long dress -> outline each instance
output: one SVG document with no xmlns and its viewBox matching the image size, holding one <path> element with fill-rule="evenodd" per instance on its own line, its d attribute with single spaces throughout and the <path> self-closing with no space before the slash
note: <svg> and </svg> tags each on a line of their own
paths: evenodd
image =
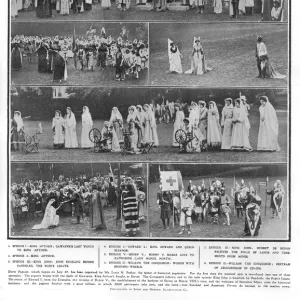
<svg viewBox="0 0 300 300">
<path fill-rule="evenodd" d="M 86 112 L 82 114 L 82 122 L 81 141 L 81 148 L 91 148 L 94 146 L 93 142 L 90 141 L 89 137 L 89 133 L 93 126 L 93 121 L 91 116 L 89 112 Z"/>
<path fill-rule="evenodd" d="M 107 8 L 111 7 L 111 0 L 102 0 L 101 3 L 101 7 L 103 8 Z"/>
<path fill-rule="evenodd" d="M 17 16 L 18 14 L 17 4 L 17 0 L 11 0 L 11 9 L 10 14 L 11 12 L 11 17 L 13 17 L 13 18 Z"/>
<path fill-rule="evenodd" d="M 50 199 L 47 205 L 43 219 L 41 224 L 33 225 L 35 226 L 31 229 L 37 230 L 35 229 L 46 229 L 50 227 L 50 226 L 53 227 L 58 226 L 59 222 L 59 217 L 60 216 L 56 215 L 56 209 L 55 209 L 52 204 L 56 201 L 54 199 Z"/>
<path fill-rule="evenodd" d="M 78 146 L 76 128 L 76 121 L 75 117 L 73 113 L 71 113 L 71 117 L 67 116 L 65 120 L 65 148 L 77 148 Z"/>
<path fill-rule="evenodd" d="M 119 142 L 123 141 L 123 136 L 122 132 L 123 124 L 123 119 L 118 109 L 116 108 L 115 108 L 116 110 L 113 109 L 111 115 L 109 122 L 112 124 L 113 124 L 116 134 L 118 138 Z"/>
<path fill-rule="evenodd" d="M 208 145 L 213 147 L 220 146 L 221 144 L 222 139 L 221 134 L 221 130 L 219 122 L 219 114 L 217 108 L 216 109 L 210 110 L 208 110 L 207 127 L 207 143 Z"/>
<path fill-rule="evenodd" d="M 231 150 L 245 150 L 250 151 L 253 149 L 252 148 L 249 141 L 249 131 L 250 125 L 247 118 L 244 107 L 240 107 L 234 107 L 233 114 L 233 124 L 232 133 L 231 146 Z"/>
<path fill-rule="evenodd" d="M 136 193 L 136 198 L 138 202 L 138 208 L 139 216 L 139 220 L 141 220 L 145 219 L 147 213 L 147 209 L 146 194 L 142 191 L 137 190 Z"/>
<path fill-rule="evenodd" d="M 91 228 L 102 229 L 106 229 L 106 225 L 104 215 L 103 208 L 99 191 L 95 191 L 97 192 L 94 192 L 91 198 L 90 209 L 90 224 Z"/>
<path fill-rule="evenodd" d="M 12 70 L 16 71 L 21 69 L 22 67 L 22 56 L 20 50 L 18 46 L 14 46 L 11 52 L 11 66 Z"/>
<path fill-rule="evenodd" d="M 157 126 L 154 113 L 152 110 L 149 110 L 151 119 L 150 123 L 151 129 L 154 145 L 155 147 L 159 146 L 159 142 L 157 130 Z"/>
<path fill-rule="evenodd" d="M 129 130 L 131 133 L 130 137 L 131 141 L 131 147 L 134 151 L 137 150 L 138 138 L 138 131 L 136 125 L 136 121 L 137 115 L 135 111 L 134 113 L 130 113 L 127 118 L 127 125 L 128 123 Z"/>
<path fill-rule="evenodd" d="M 272 4 L 273 0 L 263 0 L 262 7 L 263 21 L 271 21 L 271 14 Z"/>
<path fill-rule="evenodd" d="M 245 14 L 246 12 L 246 7 L 245 9 L 246 4 L 246 0 L 239 0 L 239 2 L 238 9 Z"/>
<path fill-rule="evenodd" d="M 221 149 L 225 150 L 229 150 L 231 147 L 232 126 L 233 110 L 233 106 L 231 105 L 229 106 L 225 106 L 222 111 L 221 126 L 223 126 L 223 130 L 222 139 Z"/>
<path fill-rule="evenodd" d="M 48 67 L 49 58 L 48 51 L 45 46 L 42 46 L 38 48 L 36 52 L 37 52 L 38 56 L 38 72 L 40 72 L 44 73 L 48 72 L 49 68 Z"/>
<path fill-rule="evenodd" d="M 61 0 L 60 7 L 60 14 L 63 15 L 69 15 L 69 11 L 70 9 L 69 4 L 69 0 Z"/>
<path fill-rule="evenodd" d="M 170 49 L 169 54 L 169 59 L 170 67 L 169 72 L 173 72 L 181 74 L 183 73 L 182 68 L 181 59 L 181 55 L 178 48 L 176 46 L 175 49 L 173 48 Z"/>
<path fill-rule="evenodd" d="M 66 72 L 66 63 L 64 58 L 58 53 L 56 53 L 53 58 L 53 80 L 56 81 L 66 80 L 67 77 Z"/>
<path fill-rule="evenodd" d="M 145 115 L 145 120 L 144 137 L 144 141 L 147 145 L 148 144 L 153 142 L 153 139 L 151 129 L 151 118 L 152 120 L 150 113 L 149 115 L 149 111 L 147 111 L 146 113 L 145 111 L 144 117 Z"/>
<path fill-rule="evenodd" d="M 267 101 L 266 106 L 260 106 L 259 110 L 260 112 L 260 125 L 259 129 L 258 138 L 257 150 L 266 151 L 280 151 L 280 148 L 278 142 L 278 127 L 279 129 L 276 113 L 274 107 L 268 102 Z"/>
<path fill-rule="evenodd" d="M 199 114 L 200 115 L 199 122 L 199 128 L 204 139 L 207 140 L 207 119 L 208 109 L 205 107 L 201 108 L 200 107 Z"/>
<path fill-rule="evenodd" d="M 64 128 L 65 122 L 63 118 L 61 117 L 58 118 L 54 117 L 52 123 L 52 128 L 54 136 L 53 137 L 53 144 L 54 148 L 63 148 L 64 146 L 64 139 L 65 141 L 64 134 Z"/>
<path fill-rule="evenodd" d="M 222 12 L 222 0 L 215 0 L 213 1 L 214 13 L 219 14 L 223 13 Z"/>
<path fill-rule="evenodd" d="M 135 193 L 136 192 L 130 191 L 122 193 L 123 202 L 122 208 L 123 216 L 124 220 L 125 230 L 127 234 L 136 234 L 136 233 L 139 229 L 138 210 L 138 206 Z"/>
<path fill-rule="evenodd" d="M 36 5 L 36 16 L 39 18 L 48 18 L 52 17 L 52 11 L 51 4 L 51 0 L 37 0 Z"/>
<path fill-rule="evenodd" d="M 175 134 L 177 130 L 181 129 L 181 127 L 183 123 L 184 117 L 185 117 L 183 111 L 179 110 L 176 113 L 174 125 L 173 136 L 173 146 L 175 147 L 179 147 L 179 143 L 177 142 L 175 138 Z"/>
</svg>

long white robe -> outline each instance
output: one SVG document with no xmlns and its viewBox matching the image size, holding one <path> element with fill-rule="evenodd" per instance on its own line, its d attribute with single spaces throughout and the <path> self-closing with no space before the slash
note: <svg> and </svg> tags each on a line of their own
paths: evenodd
<svg viewBox="0 0 300 300">
<path fill-rule="evenodd" d="M 217 146 L 221 145 L 221 141 L 222 139 L 221 134 L 221 130 L 219 122 L 219 114 L 217 110 L 218 109 L 210 110 L 209 108 L 208 112 L 207 125 L 207 144 L 211 146 Z"/>
<path fill-rule="evenodd" d="M 175 72 L 181 74 L 182 74 L 182 72 L 181 55 L 178 48 L 176 46 L 176 52 L 172 52 L 172 49 L 170 49 L 169 54 L 169 59 L 170 67 L 169 72 Z"/>
<path fill-rule="evenodd" d="M 151 128 L 151 117 L 149 113 L 149 111 L 146 111 L 144 115 L 145 119 L 144 137 L 144 142 L 148 144 L 153 142 L 153 138 Z"/>
<path fill-rule="evenodd" d="M 231 105 L 229 106 L 225 106 L 222 111 L 221 126 L 223 126 L 222 140 L 221 149 L 225 150 L 229 150 L 231 147 L 232 127 L 233 110 L 233 106 Z"/>
<path fill-rule="evenodd" d="M 11 17 L 14 17 L 18 15 L 17 0 L 11 0 L 11 12 L 10 10 L 11 14 Z"/>
<path fill-rule="evenodd" d="M 76 127 L 76 121 L 75 117 L 73 113 L 72 112 L 70 117 L 67 116 L 65 120 L 65 148 L 77 148 L 78 146 L 77 136 Z"/>
<path fill-rule="evenodd" d="M 35 230 L 40 229 L 46 229 L 50 227 L 51 226 L 58 226 L 59 222 L 59 217 L 60 216 L 56 215 L 56 210 L 52 205 L 55 200 L 53 199 L 49 200 L 49 201 L 45 210 L 45 213 L 42 222 L 39 224 L 33 226 L 35 227 L 31 228 Z"/>
<path fill-rule="evenodd" d="M 176 111 L 174 126 L 173 135 L 173 146 L 178 148 L 179 144 L 176 140 L 175 138 L 175 134 L 177 130 L 181 129 L 182 123 L 183 125 L 184 113 L 180 110 Z"/>
<path fill-rule="evenodd" d="M 222 12 L 222 0 L 215 0 L 213 1 L 214 13 L 219 14 L 223 13 Z"/>
<path fill-rule="evenodd" d="M 101 3 L 101 7 L 103 8 L 107 8 L 111 7 L 111 0 L 102 0 Z"/>
<path fill-rule="evenodd" d="M 89 137 L 89 133 L 90 131 L 93 127 L 93 121 L 89 112 L 82 114 L 82 123 L 81 142 L 81 148 L 89 148 L 93 147 L 93 143 L 90 141 Z"/>
<path fill-rule="evenodd" d="M 61 0 L 60 5 L 60 14 L 63 15 L 68 15 L 69 13 L 70 8 L 69 4 L 69 0 Z"/>
<path fill-rule="evenodd" d="M 61 117 L 57 118 L 53 118 L 52 125 L 52 129 L 54 129 L 53 144 L 56 145 L 60 144 L 64 144 L 65 137 L 64 136 L 64 131 L 63 133 L 65 123 L 64 119 Z"/>
</svg>

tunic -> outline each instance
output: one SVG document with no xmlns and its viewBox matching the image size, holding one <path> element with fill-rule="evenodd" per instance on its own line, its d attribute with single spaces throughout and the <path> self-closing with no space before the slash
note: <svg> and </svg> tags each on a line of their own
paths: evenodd
<svg viewBox="0 0 300 300">
<path fill-rule="evenodd" d="M 223 127 L 222 142 L 221 149 L 225 150 L 229 150 L 231 147 L 232 126 L 233 111 L 233 107 L 231 106 L 225 106 L 222 111 L 222 113 L 221 126 Z"/>
</svg>

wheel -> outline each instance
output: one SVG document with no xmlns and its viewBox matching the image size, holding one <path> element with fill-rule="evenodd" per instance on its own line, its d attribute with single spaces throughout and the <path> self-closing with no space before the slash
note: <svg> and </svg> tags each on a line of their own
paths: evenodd
<svg viewBox="0 0 300 300">
<path fill-rule="evenodd" d="M 180 129 L 176 131 L 175 134 L 175 138 L 176 142 L 180 144 L 184 144 L 185 143 L 187 139 L 187 135 L 185 131 L 181 129 Z"/>
<path fill-rule="evenodd" d="M 96 129 L 98 128 L 94 128 L 90 130 L 89 134 L 89 138 L 91 142 L 95 143 L 100 141 L 101 139 L 101 134 L 100 130 Z"/>
</svg>

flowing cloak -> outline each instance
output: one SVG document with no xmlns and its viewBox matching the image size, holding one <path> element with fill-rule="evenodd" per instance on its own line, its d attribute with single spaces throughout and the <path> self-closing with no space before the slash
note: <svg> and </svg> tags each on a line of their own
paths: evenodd
<svg viewBox="0 0 300 300">
<path fill-rule="evenodd" d="M 52 17 L 52 11 L 51 4 L 51 0 L 37 0 L 36 3 L 36 16 L 39 18 L 48 18 Z"/>
<path fill-rule="evenodd" d="M 147 210 L 146 199 L 146 194 L 142 191 L 137 190 L 136 193 L 136 198 L 138 202 L 139 220 L 141 220 L 145 219 Z"/>
<path fill-rule="evenodd" d="M 174 50 L 171 46 L 172 41 L 168 39 L 168 52 L 170 68 L 169 67 L 169 72 L 175 72 L 181 74 L 183 73 L 182 68 L 181 59 L 181 55 L 179 50 L 177 46 L 176 45 Z"/>
<path fill-rule="evenodd" d="M 183 111 L 179 110 L 176 113 L 174 125 L 173 136 L 173 146 L 178 147 L 179 145 L 180 144 L 176 141 L 175 137 L 175 134 L 177 130 L 181 129 L 181 125 L 182 127 L 184 116 L 185 118 Z"/>
<path fill-rule="evenodd" d="M 43 46 L 42 46 L 38 48 L 36 52 L 37 52 L 38 56 L 38 72 L 46 73 L 49 70 L 48 65 L 49 58 L 48 54 L 48 50 Z"/>
<path fill-rule="evenodd" d="M 205 107 L 199 109 L 199 128 L 201 133 L 205 140 L 207 140 L 207 119 L 208 109 Z"/>
<path fill-rule="evenodd" d="M 213 110 L 209 109 L 208 111 L 207 126 L 207 144 L 213 146 L 217 146 L 221 145 L 221 139 L 222 141 L 221 134 L 221 130 L 219 122 L 219 115 L 218 111 L 216 107 L 215 106 Z"/>
<path fill-rule="evenodd" d="M 116 107 L 116 111 L 112 110 L 111 115 L 109 122 L 111 124 L 113 124 L 117 137 L 119 142 L 123 141 L 122 129 L 123 127 L 123 119 L 121 114 L 117 108 Z"/>
<path fill-rule="evenodd" d="M 213 2 L 214 12 L 218 14 L 222 13 L 222 0 L 213 0 Z"/>
<path fill-rule="evenodd" d="M 76 120 L 74 114 L 72 112 L 70 117 L 67 116 L 65 120 L 65 147 L 68 148 L 77 148 L 78 146 L 76 128 Z"/>
<path fill-rule="evenodd" d="M 89 137 L 89 133 L 93 126 L 93 121 L 90 113 L 88 112 L 86 112 L 82 114 L 82 123 L 81 142 L 81 148 L 90 148 L 94 146 L 93 142 L 90 141 Z"/>
<path fill-rule="evenodd" d="M 46 207 L 44 216 L 42 221 L 41 224 L 33 225 L 35 226 L 31 229 L 45 229 L 50 227 L 51 226 L 58 226 L 59 222 L 59 217 L 60 216 L 56 215 L 56 209 L 55 209 L 52 204 L 56 201 L 54 199 L 50 199 Z"/>
<path fill-rule="evenodd" d="M 126 233 L 136 233 L 137 230 L 139 230 L 139 224 L 138 207 L 135 193 L 133 191 L 123 192 L 123 206 L 122 208 L 124 220 L 125 229 Z"/>
<path fill-rule="evenodd" d="M 231 149 L 234 150 L 252 150 L 252 148 L 249 141 L 249 132 L 250 126 L 248 118 L 247 118 L 245 110 L 242 103 L 240 107 L 234 107 L 233 112 L 233 121 L 238 121 L 233 123 L 232 133 L 231 144 Z"/>
<path fill-rule="evenodd" d="M 221 149 L 226 150 L 230 149 L 231 147 L 232 126 L 233 111 L 233 107 L 232 104 L 228 106 L 224 106 L 224 107 L 222 111 L 221 126 L 223 126 L 223 130 L 222 139 Z"/>
<path fill-rule="evenodd" d="M 279 127 L 277 118 L 276 113 L 274 108 L 269 101 L 268 101 L 265 106 L 260 106 L 259 110 L 260 112 L 260 125 L 259 129 L 258 138 L 257 150 L 268 151 L 280 151 L 280 148 L 278 142 L 278 129 Z M 264 119 L 264 121 L 261 120 Z"/>
<path fill-rule="evenodd" d="M 53 142 L 54 145 L 64 145 L 64 123 L 65 123 L 63 118 L 61 117 L 57 118 L 53 118 L 52 125 L 52 129 L 54 133 Z"/>
<path fill-rule="evenodd" d="M 262 8 L 263 20 L 264 21 L 271 21 L 271 12 L 273 0 L 263 0 Z"/>
<path fill-rule="evenodd" d="M 91 228 L 102 229 L 106 229 L 106 225 L 103 210 L 103 208 L 99 191 L 95 191 L 97 192 L 94 192 L 90 200 L 90 224 Z"/>
<path fill-rule="evenodd" d="M 55 53 L 53 59 L 53 80 L 55 81 L 62 80 L 66 80 L 67 78 L 67 68 L 65 60 L 59 53 Z"/>
<path fill-rule="evenodd" d="M 11 52 L 11 67 L 13 70 L 17 70 L 21 69 L 22 65 L 22 58 L 21 53 L 19 49 L 19 47 L 14 47 Z"/>
</svg>

